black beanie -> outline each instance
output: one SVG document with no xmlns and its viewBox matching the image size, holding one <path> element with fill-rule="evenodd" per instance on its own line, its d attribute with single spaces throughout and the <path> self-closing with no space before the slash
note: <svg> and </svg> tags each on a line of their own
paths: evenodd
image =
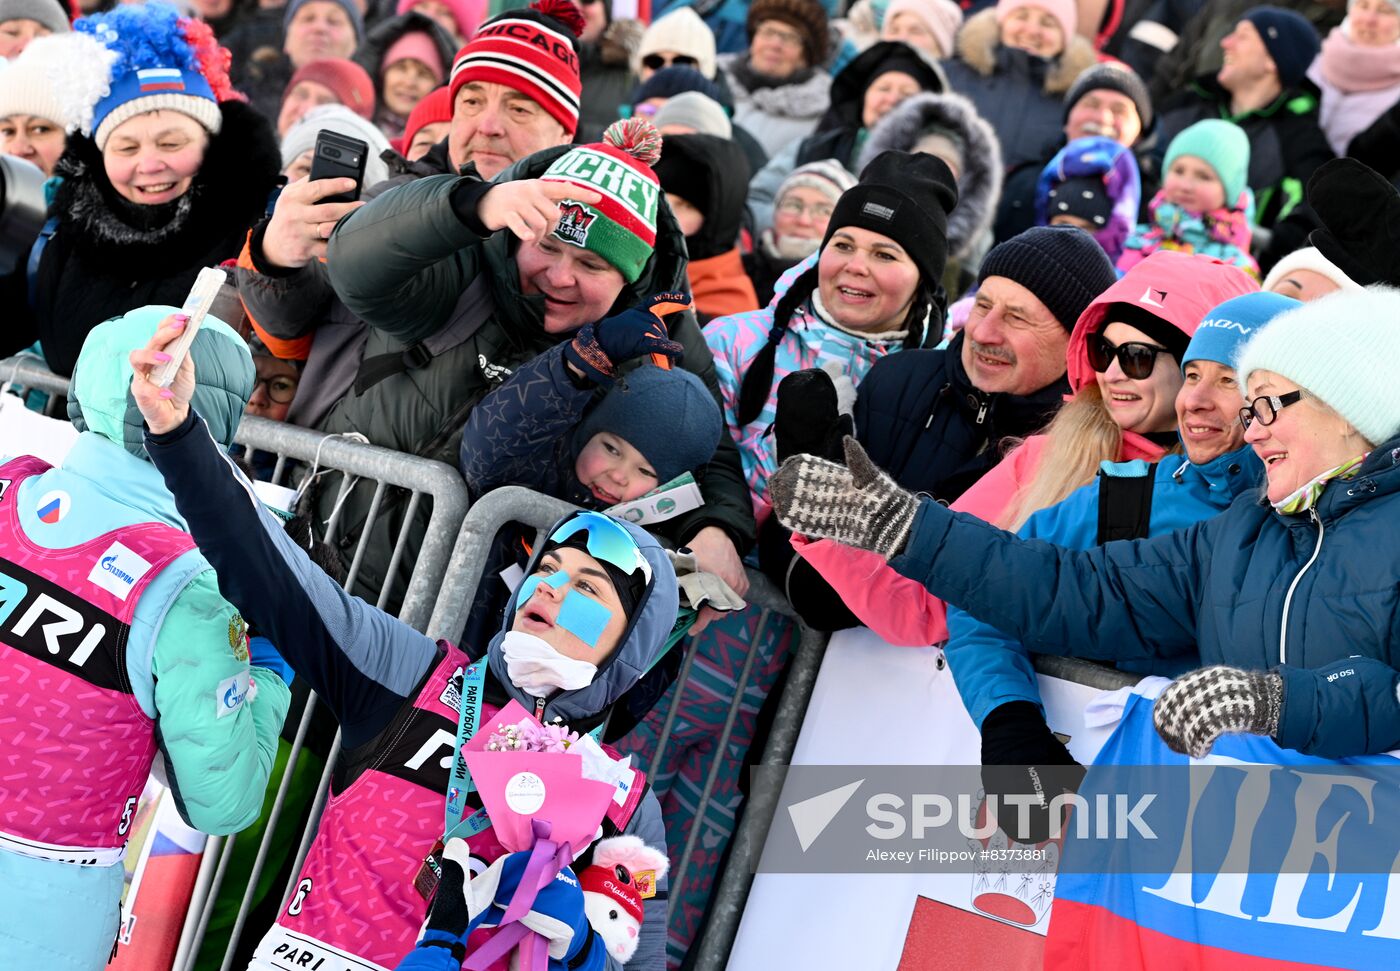
<svg viewBox="0 0 1400 971">
<path fill-rule="evenodd" d="M 958 201 L 957 182 L 947 164 L 931 154 L 888 150 L 875 157 L 860 174 L 860 181 L 840 197 L 828 223 L 820 249 L 824 249 L 836 231 L 847 226 L 859 227 L 888 237 L 899 244 L 918 268 L 925 285 L 931 291 L 941 283 L 947 259 L 947 220 Z"/>
<path fill-rule="evenodd" d="M 702 160 L 691 154 L 678 151 L 667 152 L 663 147 L 662 156 L 652 167 L 664 192 L 680 196 L 709 218 L 711 210 L 710 189 L 710 174 Z"/>
<path fill-rule="evenodd" d="M 1062 215 L 1067 215 L 1085 219 L 1098 228 L 1106 226 L 1113 213 L 1114 201 L 1108 194 L 1102 177 L 1087 177 L 1066 180 L 1053 186 L 1049 191 L 1047 202 L 1047 219 Z"/>
<path fill-rule="evenodd" d="M 1005 277 L 1025 287 L 1039 299 L 1067 331 L 1072 331 L 1079 318 L 1091 302 L 1117 281 L 1117 274 L 1101 246 L 1087 232 L 1068 226 L 1030 228 L 993 248 L 984 259 L 979 271 L 978 285 L 991 276 Z"/>
<path fill-rule="evenodd" d="M 1138 305 L 1124 302 L 1114 302 L 1107 306 L 1103 322 L 1098 329 L 1099 334 L 1110 324 L 1116 322 L 1125 324 L 1142 332 L 1152 341 L 1166 348 L 1179 365 L 1189 345 L 1190 337 L 1178 327 Z"/>
</svg>

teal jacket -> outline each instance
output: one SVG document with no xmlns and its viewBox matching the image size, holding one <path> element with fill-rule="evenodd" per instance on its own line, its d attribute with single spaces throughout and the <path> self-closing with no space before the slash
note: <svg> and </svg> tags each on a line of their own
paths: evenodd
<svg viewBox="0 0 1400 971">
<path fill-rule="evenodd" d="M 127 647 L 127 675 L 141 709 L 156 722 L 157 737 L 180 815 L 193 827 L 211 834 L 233 833 L 251 824 L 258 816 L 291 695 L 278 674 L 253 672 L 258 694 L 230 714 L 219 718 L 217 685 L 249 669 L 244 623 L 236 610 L 221 597 L 214 571 L 196 549 L 175 560 L 152 581 L 138 603 Z M 186 529 L 158 470 L 91 430 L 81 435 L 62 466 L 24 481 L 17 496 L 21 524 L 28 538 L 41 547 L 55 549 L 79 545 L 113 529 L 145 522 L 161 522 Z M 57 489 L 72 496 L 71 512 L 54 524 L 43 523 L 37 516 L 38 498 Z"/>
</svg>

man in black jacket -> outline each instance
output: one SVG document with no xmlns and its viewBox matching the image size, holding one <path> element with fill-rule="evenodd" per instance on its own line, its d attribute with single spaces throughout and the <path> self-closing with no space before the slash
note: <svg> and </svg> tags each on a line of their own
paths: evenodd
<svg viewBox="0 0 1400 971">
<path fill-rule="evenodd" d="M 1117 278 L 1104 252 L 1086 232 L 1066 227 L 1042 227 L 1029 230 L 992 249 L 981 266 L 975 305 L 962 332 L 945 349 L 903 351 L 880 359 L 861 382 L 854 410 L 854 434 L 874 460 L 902 486 L 946 503 L 954 500 L 1002 459 L 1004 439 L 1028 437 L 1049 422 L 1069 389 L 1065 378 L 1068 337 L 1083 310 Z M 852 428 L 852 418 L 838 414 L 832 380 L 821 372 L 805 371 L 789 375 L 779 387 L 775 428 L 780 462 L 790 454 L 806 452 L 832 458 L 841 455 L 841 436 Z M 773 517 L 765 523 L 759 539 L 761 563 L 811 627 L 832 630 L 861 625 L 821 576 L 791 549 L 787 532 Z"/>
<path fill-rule="evenodd" d="M 1316 169 L 1334 155 L 1318 125 L 1319 95 L 1304 74 L 1321 48 L 1316 32 L 1304 17 L 1288 9 L 1258 6 L 1245 13 L 1221 43 L 1225 61 L 1217 74 L 1199 78 L 1163 109 L 1160 145 L 1163 151 L 1174 136 L 1195 122 L 1208 118 L 1222 118 L 1238 125 L 1249 137 L 1251 152 L 1247 183 L 1256 196 L 1255 224 L 1269 231 L 1267 239 L 1256 234 L 1253 250 L 1265 272 L 1280 258 L 1305 244 L 1306 236 L 1318 224 L 1303 199 L 1303 187 Z"/>
</svg>

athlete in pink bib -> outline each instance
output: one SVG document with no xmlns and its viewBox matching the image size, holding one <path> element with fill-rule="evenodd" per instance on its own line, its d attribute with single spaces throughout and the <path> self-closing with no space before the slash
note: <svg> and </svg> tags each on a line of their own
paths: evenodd
<svg viewBox="0 0 1400 971">
<path fill-rule="evenodd" d="M 214 572 L 196 549 L 159 474 L 146 459 L 139 428 L 129 423 L 131 370 L 125 353 L 173 308 L 156 306 L 101 324 L 88 335 L 74 371 L 68 414 L 82 433 L 59 469 L 28 456 L 0 465 L 0 717 L 5 739 L 0 795 L 0 967 L 87 971 L 105 966 L 117 934 L 126 844 L 134 828 L 139 798 L 157 752 L 162 752 L 176 806 L 188 823 L 209 833 L 234 833 L 257 818 L 289 700 L 290 671 L 275 655 L 250 657 L 243 620 L 219 592 Z M 245 344 L 228 326 L 208 318 L 191 351 L 208 364 L 211 382 L 197 399 L 221 445 L 229 445 L 251 390 L 254 371 Z"/>
<path fill-rule="evenodd" d="M 252 968 L 265 969 L 317 968 L 362 971 L 392 968 L 415 947 L 426 916 L 432 866 L 425 862 L 447 836 L 467 837 L 475 858 L 488 865 L 504 853 L 475 811 L 481 805 L 473 789 L 456 812 L 445 813 L 455 747 L 500 706 L 513 698 L 546 723 L 559 719 L 574 731 L 593 731 L 663 649 L 677 616 L 678 588 L 667 553 L 645 531 L 595 513 L 577 513 L 560 522 L 536 552 L 500 631 L 485 649 L 467 652 L 427 637 L 343 591 L 312 563 L 258 504 L 187 404 L 194 387 L 193 368 L 183 370 L 167 398 L 142 377 L 176 331 L 163 326 L 149 346 L 133 354 L 133 393 L 149 428 L 146 444 L 201 550 L 218 571 L 222 589 L 281 649 L 290 664 L 331 708 L 341 725 L 343 750 L 327 806 L 294 892 L 256 952 Z M 586 920 L 581 889 L 564 883 L 551 899 L 560 967 L 599 969 L 618 967 Z M 666 846 L 659 805 L 639 774 L 603 822 L 603 836 L 630 832 L 664 852 Z M 627 966 L 659 971 L 664 967 L 665 880 L 647 903 L 637 953 Z M 457 961 L 475 941 L 464 939 L 436 952 Z"/>
</svg>

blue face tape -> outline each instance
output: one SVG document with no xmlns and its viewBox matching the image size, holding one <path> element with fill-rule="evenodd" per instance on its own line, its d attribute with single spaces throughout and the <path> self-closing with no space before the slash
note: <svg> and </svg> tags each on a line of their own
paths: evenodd
<svg viewBox="0 0 1400 971">
<path fill-rule="evenodd" d="M 606 606 L 574 590 L 570 590 L 564 597 L 556 622 L 559 626 L 572 633 L 590 647 L 596 649 L 598 641 L 612 617 L 612 611 Z"/>
<path fill-rule="evenodd" d="M 537 574 L 531 575 L 522 582 L 516 595 L 516 608 L 518 609 L 528 601 L 540 584 L 544 583 L 553 588 L 558 589 L 564 586 L 570 578 L 568 573 L 562 570 L 558 570 L 548 576 Z"/>
<path fill-rule="evenodd" d="M 557 625 L 573 634 L 590 647 L 596 649 L 598 641 L 612 617 L 612 611 L 606 606 L 574 590 L 570 590 L 565 594 L 555 621 Z M 516 608 L 519 609 L 531 598 L 541 582 L 557 590 L 566 585 L 571 577 L 566 571 L 560 569 L 546 576 L 537 574 L 528 577 L 522 582 L 516 597 Z"/>
</svg>

